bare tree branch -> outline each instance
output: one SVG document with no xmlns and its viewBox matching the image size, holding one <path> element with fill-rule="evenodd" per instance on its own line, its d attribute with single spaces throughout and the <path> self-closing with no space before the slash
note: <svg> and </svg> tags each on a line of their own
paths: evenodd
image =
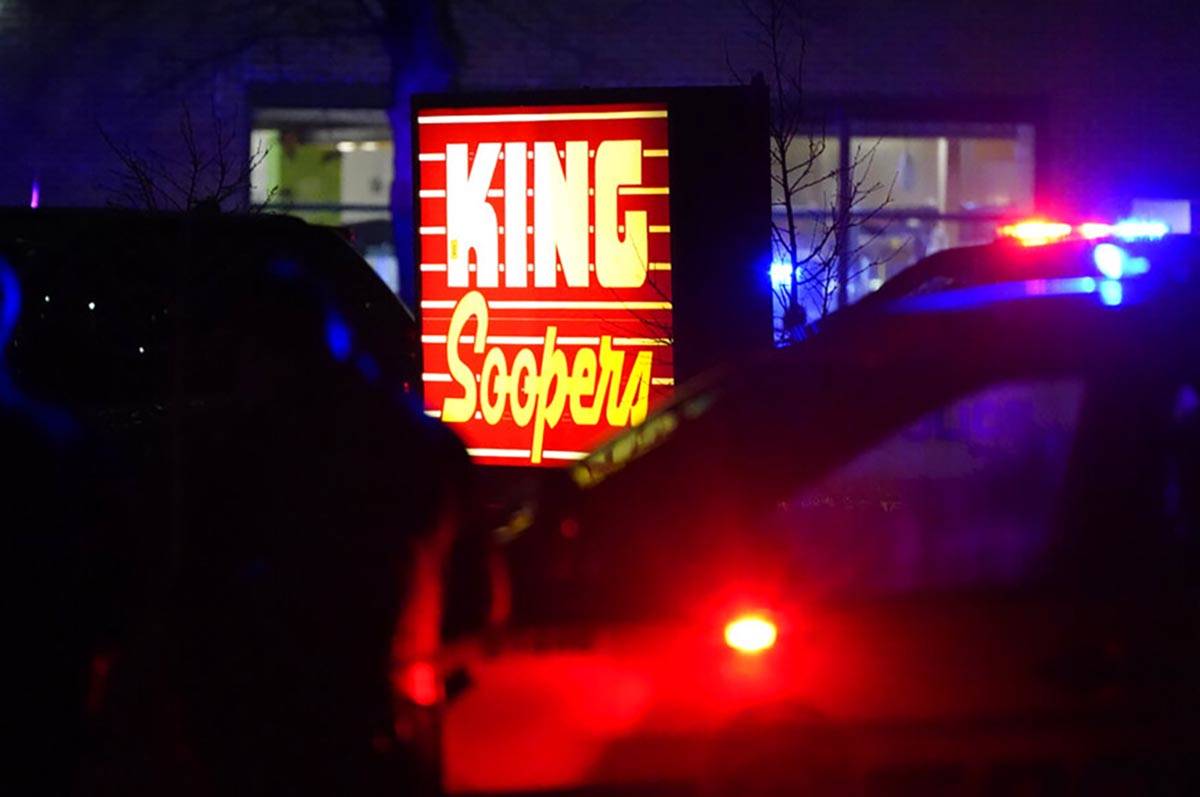
<svg viewBox="0 0 1200 797">
<path fill-rule="evenodd" d="M 821 120 L 809 118 L 805 105 L 804 72 L 807 44 L 799 0 L 737 0 L 752 27 L 749 37 L 764 54 L 770 73 L 765 77 L 770 89 L 772 116 L 769 131 L 774 192 L 772 233 L 775 261 L 785 263 L 790 271 L 787 284 L 772 288 L 782 309 L 782 327 L 777 330 L 777 342 L 787 342 L 802 335 L 804 325 L 814 314 L 820 318 L 836 309 L 839 280 L 854 278 L 879 263 L 859 261 L 874 242 L 887 232 L 888 223 L 878 224 L 880 211 L 891 202 L 894 180 L 888 186 L 875 179 L 873 168 L 878 141 L 866 147 L 857 147 L 843 175 L 842 167 L 824 164 L 829 142 Z M 827 186 L 816 214 L 807 196 Z M 845 196 L 838 196 L 838 184 L 849 186 Z M 856 235 L 856 231 L 865 227 L 870 234 Z M 731 64 L 731 75 L 743 82 Z"/>
<path fill-rule="evenodd" d="M 266 203 L 252 205 L 247 202 L 251 176 L 268 155 L 268 150 L 259 145 L 246 159 L 236 149 L 236 134 L 227 124 L 213 101 L 206 131 L 198 131 L 187 103 L 181 107 L 178 129 L 181 155 L 170 157 L 149 149 L 143 156 L 128 145 L 118 143 L 103 129 L 99 131 L 121 166 L 112 172 L 118 182 L 109 188 L 111 205 L 149 210 L 189 210 L 204 206 L 252 212 L 261 211 Z"/>
</svg>

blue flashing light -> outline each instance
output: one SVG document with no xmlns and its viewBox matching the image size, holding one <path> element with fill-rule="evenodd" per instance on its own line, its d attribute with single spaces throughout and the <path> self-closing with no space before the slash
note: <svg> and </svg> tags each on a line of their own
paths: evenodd
<svg viewBox="0 0 1200 797">
<path fill-rule="evenodd" d="M 1123 241 L 1146 240 L 1156 240 L 1162 238 L 1170 232 L 1169 226 L 1164 222 L 1160 220 L 1140 219 L 1132 218 L 1118 221 L 1112 228 L 1112 236 Z"/>
<path fill-rule="evenodd" d="M 1118 306 L 1122 304 L 1124 299 L 1124 291 L 1123 284 L 1118 280 L 1111 279 L 1107 280 L 1102 280 L 1099 284 L 1099 296 L 1102 303 L 1107 306 Z"/>
<path fill-rule="evenodd" d="M 0 405 L 7 406 L 28 415 L 56 442 L 63 442 L 77 433 L 77 427 L 72 417 L 62 410 L 33 401 L 27 397 L 13 384 L 4 362 L 5 349 L 17 324 L 21 307 L 21 286 L 16 272 L 4 258 L 0 257 Z"/>
<path fill-rule="evenodd" d="M 1122 248 L 1110 243 L 1103 243 L 1096 246 L 1093 252 L 1093 260 L 1099 272 L 1109 279 L 1119 279 L 1124 276 L 1126 263 L 1129 259 L 1128 253 Z"/>
<path fill-rule="evenodd" d="M 1093 260 L 1099 272 L 1106 278 L 1117 280 L 1125 277 L 1142 275 L 1148 272 L 1150 268 L 1149 260 L 1144 257 L 1133 257 L 1126 249 L 1111 243 L 1102 243 L 1097 245 L 1093 251 Z"/>
<path fill-rule="evenodd" d="M 776 261 L 771 264 L 770 271 L 770 277 L 773 288 L 777 288 L 786 287 L 791 285 L 793 269 L 790 263 Z"/>
<path fill-rule="evenodd" d="M 21 303 L 21 296 L 20 285 L 15 272 L 7 262 L 0 257 L 0 357 L 3 353 L 3 348 L 7 343 L 16 325 Z"/>
<path fill-rule="evenodd" d="M 349 328 L 341 318 L 331 314 L 327 319 L 325 328 L 327 345 L 334 358 L 340 362 L 345 362 L 349 357 L 351 350 L 351 333 Z"/>
</svg>

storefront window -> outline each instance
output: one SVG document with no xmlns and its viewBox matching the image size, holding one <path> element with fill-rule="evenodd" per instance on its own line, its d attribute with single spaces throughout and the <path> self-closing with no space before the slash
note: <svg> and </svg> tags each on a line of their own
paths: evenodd
<svg viewBox="0 0 1200 797">
<path fill-rule="evenodd" d="M 863 123 L 844 126 L 841 137 L 828 136 L 812 151 L 808 136 L 799 136 L 789 148 L 789 166 L 806 162 L 809 152 L 816 152 L 806 187 L 793 193 L 792 215 L 796 222 L 789 224 L 782 189 L 775 185 L 773 218 L 777 233 L 772 276 L 777 343 L 784 344 L 795 338 L 796 325 L 810 322 L 836 309 L 842 299 L 852 303 L 921 258 L 947 248 L 992 242 L 1001 221 L 1033 211 L 1034 167 L 1034 133 L 1032 125 L 875 125 Z M 788 251 L 793 228 L 797 239 L 796 258 L 802 265 L 793 275 Z M 849 180 L 839 180 L 839 169 L 849 164 Z M 839 184 L 851 187 L 845 200 L 839 196 Z M 844 146 L 846 158 L 838 159 Z"/>
<path fill-rule="evenodd" d="M 830 175 L 835 175 L 839 163 L 840 143 L 838 137 L 821 133 L 794 137 L 788 146 L 786 155 L 788 168 L 795 186 L 792 195 L 793 207 L 806 211 L 827 211 L 836 203 L 836 179 L 830 179 Z M 785 213 L 784 190 L 779 176 L 777 155 L 773 154 L 775 169 L 772 184 L 772 201 L 777 213 Z"/>
<path fill-rule="evenodd" d="M 252 176 L 252 200 L 266 210 L 298 216 L 309 222 L 348 228 L 358 249 L 394 292 L 399 286 L 398 266 L 393 245 L 389 208 L 394 152 L 387 118 L 383 111 L 320 109 L 267 109 L 256 113 L 250 151 L 263 154 Z"/>
</svg>

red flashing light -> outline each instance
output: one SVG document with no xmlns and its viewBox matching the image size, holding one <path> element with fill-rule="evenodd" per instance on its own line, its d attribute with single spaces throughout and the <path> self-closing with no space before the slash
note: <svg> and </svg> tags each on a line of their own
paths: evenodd
<svg viewBox="0 0 1200 797">
<path fill-rule="evenodd" d="M 726 625 L 724 631 L 724 638 L 727 645 L 740 653 L 755 654 L 768 650 L 774 646 L 778 633 L 775 623 L 760 614 L 748 614 L 737 617 Z"/>
<path fill-rule="evenodd" d="M 1113 238 L 1124 241 L 1147 240 L 1157 240 L 1171 233 L 1169 223 L 1159 219 L 1141 219 L 1133 218 L 1120 220 L 1115 223 L 1085 222 L 1074 225 L 1059 221 L 1054 221 L 1038 218 L 1032 218 L 1001 226 L 998 230 L 999 236 L 1012 239 L 1024 246 L 1040 246 L 1069 239 L 1091 241 L 1108 238 Z"/>
<path fill-rule="evenodd" d="M 441 695 L 440 683 L 436 668 L 430 662 L 418 661 L 402 667 L 393 675 L 393 688 L 402 697 L 419 706 L 428 707 L 434 706 L 439 702 Z"/>
<path fill-rule="evenodd" d="M 1024 246 L 1038 246 L 1056 242 L 1068 238 L 1072 232 L 1072 226 L 1066 223 L 1041 219 L 1029 219 L 1000 227 L 999 235 L 1014 239 Z"/>
</svg>

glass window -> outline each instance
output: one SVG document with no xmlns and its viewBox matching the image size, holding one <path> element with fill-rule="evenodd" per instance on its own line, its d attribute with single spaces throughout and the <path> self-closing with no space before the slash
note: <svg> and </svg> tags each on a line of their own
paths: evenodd
<svg viewBox="0 0 1200 797">
<path fill-rule="evenodd" d="M 399 277 L 390 221 L 390 196 L 394 167 L 394 152 L 388 120 L 384 111 L 321 109 L 262 109 L 256 114 L 250 149 L 259 159 L 252 173 L 252 201 L 268 210 L 295 215 L 312 223 L 350 228 L 356 246 L 388 286 L 398 291 Z"/>
<path fill-rule="evenodd" d="M 1054 522 L 1084 391 L 1080 380 L 1014 383 L 993 387 L 925 416 L 780 505 L 767 526 L 784 539 L 799 581 L 821 592 L 867 594 L 1018 584 L 1031 578 L 1054 539 Z"/>
<path fill-rule="evenodd" d="M 890 125 L 850 124 L 851 135 L 812 140 L 799 135 L 788 149 L 790 167 L 811 162 L 808 178 L 793 193 L 793 223 L 788 222 L 782 187 L 775 180 L 773 220 L 776 234 L 772 279 L 777 343 L 787 343 L 795 326 L 814 320 L 836 309 L 843 289 L 847 301 L 856 301 L 917 260 L 943 249 L 991 242 L 1003 220 L 1032 212 L 1034 195 L 1034 131 L 1031 125 Z M 838 196 L 839 157 L 844 146 L 854 193 L 844 199 L 849 211 Z M 779 159 L 775 159 L 776 177 L 781 176 Z M 839 222 L 849 219 L 839 236 Z M 794 229 L 797 245 L 791 244 Z"/>
<path fill-rule="evenodd" d="M 836 202 L 836 171 L 839 163 L 840 143 L 836 135 L 813 133 L 808 135 L 794 137 L 786 148 L 787 168 L 791 171 L 793 207 L 809 211 L 828 211 Z M 776 176 L 780 178 L 772 181 L 772 201 L 777 213 L 785 213 L 784 193 L 781 179 L 782 171 L 776 171 Z M 776 170 L 780 168 L 779 158 L 773 154 Z"/>
<path fill-rule="evenodd" d="M 851 147 L 857 162 L 855 177 L 866 185 L 879 185 L 891 191 L 887 207 L 897 211 L 925 210 L 944 215 L 982 213 L 1001 214 L 1024 213 L 1032 209 L 1033 191 L 1033 156 L 1031 144 L 1018 128 L 1011 137 L 938 136 L 934 137 L 853 137 Z"/>
</svg>

